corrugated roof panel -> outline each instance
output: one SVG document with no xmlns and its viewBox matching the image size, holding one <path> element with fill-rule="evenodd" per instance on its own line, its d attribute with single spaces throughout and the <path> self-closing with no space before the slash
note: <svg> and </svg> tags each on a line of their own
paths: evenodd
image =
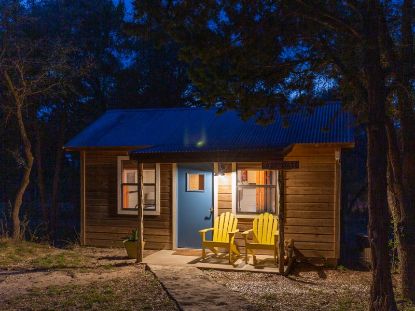
<svg viewBox="0 0 415 311">
<path fill-rule="evenodd" d="M 284 128 L 282 118 L 278 116 L 273 124 L 266 126 L 257 125 L 253 119 L 242 121 L 235 111 L 228 111 L 218 116 L 214 109 L 192 108 L 141 109 L 109 110 L 83 131 L 66 144 L 65 148 L 112 147 L 137 147 L 152 146 L 151 150 L 161 152 L 173 151 L 208 150 L 227 150 L 257 148 L 270 148 L 286 146 L 295 143 L 350 143 L 354 142 L 353 127 L 353 118 L 349 113 L 341 111 L 341 105 L 337 103 L 331 103 L 317 108 L 310 114 L 305 111 L 293 114 L 288 116 L 288 126 Z"/>
</svg>

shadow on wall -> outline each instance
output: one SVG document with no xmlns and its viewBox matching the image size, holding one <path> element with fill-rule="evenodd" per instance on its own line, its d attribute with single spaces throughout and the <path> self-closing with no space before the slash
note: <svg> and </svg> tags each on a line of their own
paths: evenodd
<svg viewBox="0 0 415 311">
<path fill-rule="evenodd" d="M 342 185 L 341 208 L 341 256 L 340 263 L 347 267 L 357 269 L 367 268 L 365 247 L 367 247 L 364 242 L 367 234 L 368 215 L 367 202 L 367 185 L 366 162 L 366 145 L 367 141 L 365 132 L 363 128 L 357 128 L 355 134 L 356 141 L 354 149 L 344 150 L 342 154 Z"/>
</svg>

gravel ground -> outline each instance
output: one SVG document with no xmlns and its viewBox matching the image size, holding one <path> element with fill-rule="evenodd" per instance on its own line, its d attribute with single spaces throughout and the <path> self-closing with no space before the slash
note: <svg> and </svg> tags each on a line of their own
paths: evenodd
<svg viewBox="0 0 415 311">
<path fill-rule="evenodd" d="M 224 285 L 228 288 L 239 293 L 243 296 L 260 310 L 331 310 L 366 310 L 370 286 L 370 273 L 345 270 L 341 271 L 337 270 L 324 270 L 320 269 L 317 271 L 309 271 L 297 272 L 289 277 L 285 277 L 273 274 L 257 273 L 226 272 L 209 270 L 204 271 L 214 280 Z"/>
</svg>

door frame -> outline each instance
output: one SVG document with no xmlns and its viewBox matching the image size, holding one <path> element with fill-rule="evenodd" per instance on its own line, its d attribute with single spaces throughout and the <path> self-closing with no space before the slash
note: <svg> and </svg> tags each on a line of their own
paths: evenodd
<svg viewBox="0 0 415 311">
<path fill-rule="evenodd" d="M 176 250 L 178 247 L 178 167 L 177 163 L 172 163 L 172 191 L 173 192 L 172 197 L 172 236 L 172 250 Z M 213 220 L 217 217 L 218 213 L 218 179 L 217 181 L 218 176 L 215 176 L 214 172 L 217 171 L 218 163 L 213 161 L 213 174 L 212 172 L 213 178 L 213 205 L 214 211 L 213 215 L 214 219 Z M 205 163 L 204 161 L 199 163 Z"/>
<path fill-rule="evenodd" d="M 178 244 L 178 237 L 177 239 L 178 233 L 177 231 L 178 227 L 178 218 L 177 214 L 178 198 L 178 180 L 177 163 L 173 163 L 172 168 L 172 193 L 173 191 L 172 198 L 173 202 L 172 207 L 172 249 L 176 251 Z"/>
</svg>

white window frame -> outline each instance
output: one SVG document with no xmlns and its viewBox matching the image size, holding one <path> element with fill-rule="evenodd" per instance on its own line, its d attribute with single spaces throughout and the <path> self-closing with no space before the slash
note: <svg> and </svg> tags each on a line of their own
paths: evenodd
<svg viewBox="0 0 415 311">
<path fill-rule="evenodd" d="M 186 192 L 205 192 L 205 174 L 193 173 L 186 173 Z M 189 188 L 190 184 L 190 175 L 199 175 L 197 176 L 203 175 L 203 188 L 202 190 L 198 189 L 191 189 Z"/>
<path fill-rule="evenodd" d="M 232 213 L 238 218 L 246 218 L 251 219 L 260 214 L 258 213 L 246 213 L 242 212 L 242 213 L 237 211 L 237 191 L 238 187 L 237 176 L 237 162 L 233 162 L 232 165 Z M 278 178 L 279 170 L 273 170 L 276 174 L 276 186 L 275 184 L 276 189 L 275 194 L 276 192 L 275 207 L 275 213 L 272 214 L 274 215 L 278 215 L 280 202 L 279 201 L 279 185 Z"/>
<path fill-rule="evenodd" d="M 123 215 L 137 215 L 139 210 L 130 210 L 122 209 L 122 195 L 121 191 L 122 175 L 122 170 L 121 172 L 122 165 L 122 161 L 131 160 L 129 156 L 118 156 L 117 159 L 117 213 Z M 142 211 L 144 215 L 160 215 L 160 163 L 156 163 L 156 209 L 152 211 L 146 210 Z"/>
</svg>

